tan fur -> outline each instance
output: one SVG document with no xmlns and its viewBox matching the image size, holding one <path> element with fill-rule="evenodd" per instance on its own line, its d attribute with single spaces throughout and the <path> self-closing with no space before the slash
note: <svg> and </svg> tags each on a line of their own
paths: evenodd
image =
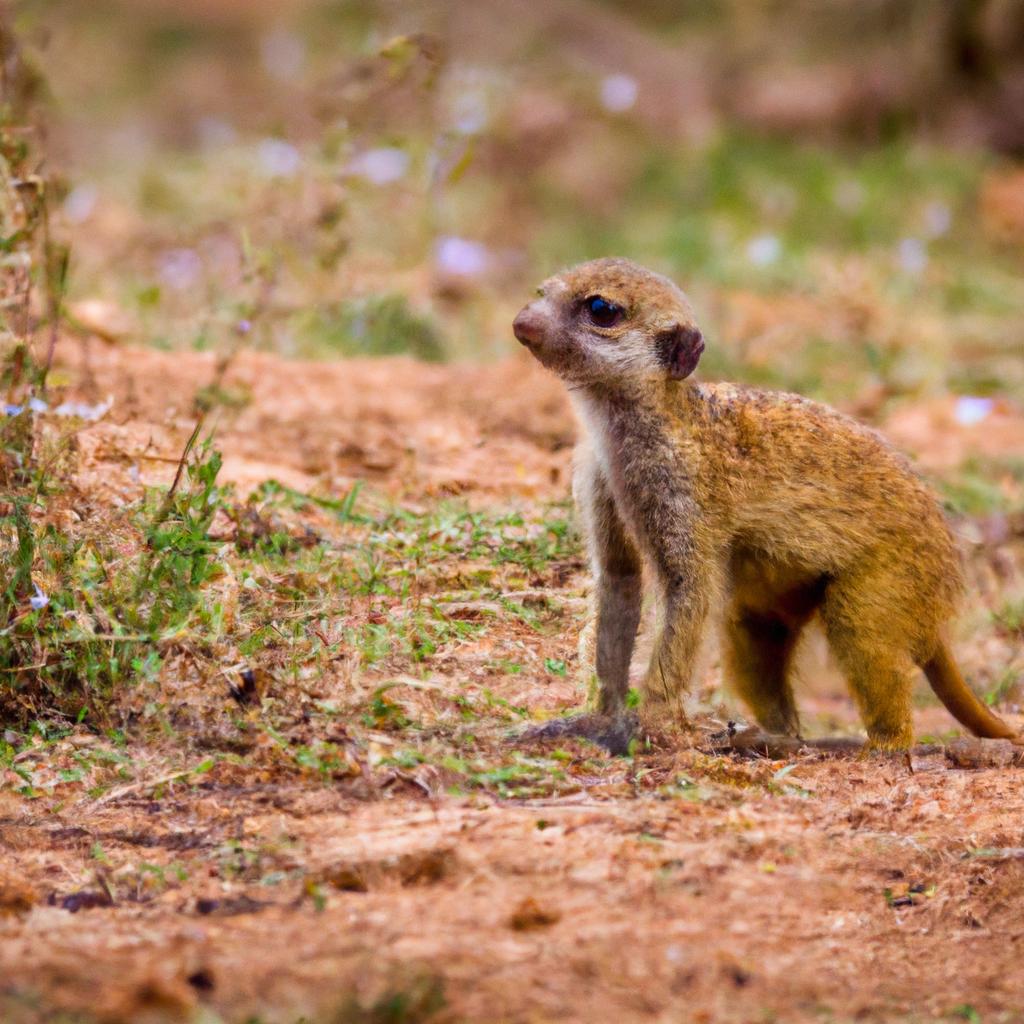
<svg viewBox="0 0 1024 1024">
<path fill-rule="evenodd" d="M 691 370 L 703 347 L 688 300 L 671 281 L 624 260 L 600 260 L 580 265 L 544 283 L 539 298 L 516 317 L 515 335 L 566 382 L 586 432 L 577 454 L 574 492 L 589 540 L 595 581 L 598 709 L 603 715 L 624 714 L 629 664 L 640 611 L 642 567 L 647 563 L 663 600 L 664 620 L 642 688 L 642 714 L 654 720 L 682 716 L 680 697 L 689 684 L 699 643 L 712 610 L 722 608 L 726 668 L 732 684 L 764 729 L 796 736 L 800 723 L 791 688 L 791 656 L 803 625 L 817 612 L 857 700 L 871 747 L 903 750 L 912 744 L 911 691 L 914 666 L 926 666 L 933 688 L 953 714 L 979 736 L 1013 737 L 1012 730 L 983 706 L 959 677 L 942 636 L 963 588 L 958 552 L 939 504 L 903 458 L 876 432 L 821 404 L 797 396 L 679 378 Z M 587 303 L 595 295 L 621 307 L 621 321 L 603 328 L 594 322 Z"/>
</svg>

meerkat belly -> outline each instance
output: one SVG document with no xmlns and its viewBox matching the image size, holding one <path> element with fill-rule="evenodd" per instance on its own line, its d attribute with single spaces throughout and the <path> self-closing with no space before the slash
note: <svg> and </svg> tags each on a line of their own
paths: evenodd
<svg viewBox="0 0 1024 1024">
<path fill-rule="evenodd" d="M 733 609 L 739 612 L 780 619 L 788 624 L 804 620 L 820 605 L 829 577 L 796 563 L 778 562 L 756 548 L 739 543 L 732 548 L 729 560 L 728 591 L 729 601 Z"/>
</svg>

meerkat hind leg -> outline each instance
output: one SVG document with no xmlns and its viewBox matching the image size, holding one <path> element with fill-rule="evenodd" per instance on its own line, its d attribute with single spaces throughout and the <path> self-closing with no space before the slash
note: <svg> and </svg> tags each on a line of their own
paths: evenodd
<svg viewBox="0 0 1024 1024">
<path fill-rule="evenodd" d="M 769 733 L 796 736 L 800 733 L 799 718 L 789 677 L 792 656 L 799 634 L 780 619 L 743 612 L 729 615 L 725 624 L 723 650 L 726 672 L 733 690 L 750 708 L 759 725 Z"/>
<path fill-rule="evenodd" d="M 726 673 L 733 689 L 749 706 L 760 726 L 771 734 L 799 736 L 800 726 L 791 680 L 793 657 L 802 630 L 820 605 L 824 591 L 823 581 L 797 569 L 777 564 L 751 549 L 736 549 L 731 560 L 732 584 L 731 604 L 726 612 L 723 634 L 723 657 Z"/>
<path fill-rule="evenodd" d="M 857 599 L 862 588 L 846 587 L 828 594 L 822 606 L 822 618 L 830 646 L 852 689 L 868 736 L 868 749 L 880 751 L 904 751 L 913 746 L 912 707 L 911 699 L 915 666 L 902 633 L 897 615 L 888 616 L 872 602 Z"/>
</svg>

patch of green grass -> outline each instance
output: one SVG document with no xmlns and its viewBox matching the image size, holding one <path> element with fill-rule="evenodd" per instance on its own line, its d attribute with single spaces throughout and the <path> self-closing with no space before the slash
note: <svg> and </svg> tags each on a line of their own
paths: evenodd
<svg viewBox="0 0 1024 1024">
<path fill-rule="evenodd" d="M 369 540 L 374 552 L 426 561 L 455 558 L 467 561 L 483 559 L 496 566 L 517 565 L 528 571 L 542 571 L 553 561 L 579 556 L 578 539 L 571 525 L 567 505 L 552 506 L 549 515 L 539 522 L 516 511 L 498 513 L 474 512 L 461 503 L 443 502 L 423 514 L 397 508 L 376 519 Z"/>
<path fill-rule="evenodd" d="M 397 293 L 350 301 L 337 306 L 313 308 L 297 325 L 297 333 L 307 350 L 341 354 L 373 356 L 407 354 L 429 361 L 438 361 L 444 357 L 445 346 L 439 329 L 430 316 L 414 311 L 405 297 Z"/>
<path fill-rule="evenodd" d="M 948 1016 L 952 1019 L 970 1022 L 970 1024 L 981 1024 L 982 1018 L 980 1013 L 971 1004 L 962 1004 L 950 1010 Z"/>
<path fill-rule="evenodd" d="M 545 264 L 560 264 L 585 255 L 641 251 L 663 258 L 685 278 L 756 288 L 804 287 L 809 280 L 807 258 L 818 251 L 874 253 L 884 248 L 888 254 L 903 237 L 935 238 L 936 257 L 945 259 L 973 228 L 971 207 L 963 201 L 976 188 L 985 164 L 982 159 L 899 142 L 855 149 L 796 142 L 733 130 L 722 133 L 706 147 L 649 147 L 625 195 L 623 204 L 594 226 L 594 218 L 581 215 L 578 198 L 558 190 L 541 192 L 548 216 L 539 242 Z M 746 246 L 752 239 L 770 234 L 780 244 L 750 258 Z M 989 255 L 998 264 L 998 252 Z"/>
<path fill-rule="evenodd" d="M 990 706 L 995 706 L 1001 703 L 1011 695 L 1019 694 L 1018 687 L 1022 677 L 1018 669 L 1011 667 L 1006 667 L 995 682 L 983 695 L 984 702 Z M 1018 616 L 1016 629 L 1019 634 L 1024 635 L 1024 602 L 1018 609 Z"/>
<path fill-rule="evenodd" d="M 529 516 L 516 511 L 484 512 L 446 501 L 422 513 L 389 505 L 355 487 L 340 497 L 307 496 L 269 480 L 242 504 L 218 482 L 220 456 L 209 439 L 200 442 L 198 428 L 186 445 L 174 484 L 167 490 L 150 489 L 135 502 L 85 523 L 70 517 L 61 522 L 53 511 L 70 507 L 74 456 L 46 417 L 9 418 L 5 449 L 18 469 L 0 509 L 0 566 L 6 566 L 0 656 L 0 698 L 14 719 L 35 717 L 42 710 L 102 723 L 109 696 L 120 687 L 158 679 L 167 661 L 184 653 L 199 672 L 215 671 L 224 657 L 296 679 L 346 650 L 358 652 L 362 663 L 415 666 L 483 633 L 498 617 L 513 616 L 538 631 L 560 614 L 557 606 L 525 606 L 513 598 L 520 588 L 537 586 L 579 564 L 579 543 L 563 504 Z M 463 612 L 449 600 L 453 592 L 469 593 L 484 610 Z M 295 523 L 317 515 L 328 518 L 323 531 Z M 552 659 L 548 670 L 558 673 L 561 661 Z"/>
<path fill-rule="evenodd" d="M 487 667 L 496 672 L 509 675 L 520 675 L 523 671 L 523 666 L 520 662 L 499 658 L 488 663 Z"/>
<path fill-rule="evenodd" d="M 1024 638 L 1024 599 L 1008 600 L 995 612 L 994 617 L 997 627 L 1004 632 Z"/>
<path fill-rule="evenodd" d="M 80 783 L 89 787 L 92 796 L 102 792 L 111 784 L 130 781 L 133 777 L 133 759 L 124 748 L 123 738 L 113 739 L 111 746 L 96 742 L 83 747 L 72 747 L 69 753 L 64 741 L 74 730 L 74 726 L 49 718 L 40 718 L 30 722 L 22 729 L 7 727 L 0 738 L 0 766 L 12 772 L 23 781 L 17 792 L 29 798 L 39 797 L 46 791 L 67 783 Z M 72 765 L 53 770 L 51 763 L 52 756 L 63 753 L 62 763 Z M 103 785 L 93 784 L 99 779 L 105 780 Z"/>
<path fill-rule="evenodd" d="M 279 502 L 300 510 L 312 504 L 333 513 L 340 523 L 369 521 L 361 516 L 357 516 L 355 509 L 362 487 L 362 481 L 356 481 L 346 494 L 339 498 L 309 495 L 271 479 L 260 484 L 254 492 L 253 499 L 256 503 Z"/>
<path fill-rule="evenodd" d="M 42 697 L 43 705 L 81 713 L 95 697 L 103 697 L 114 686 L 131 678 L 155 676 L 160 666 L 160 645 L 198 624 L 206 629 L 216 626 L 217 604 L 202 601 L 204 585 L 222 571 L 218 557 L 220 543 L 211 539 L 208 531 L 222 499 L 216 480 L 221 458 L 208 440 L 197 445 L 198 427 L 186 446 L 174 485 L 164 494 L 151 493 L 126 515 L 113 514 L 99 529 L 70 532 L 47 520 L 47 501 L 61 486 L 44 465 L 36 464 L 26 484 L 8 493 L 8 512 L 0 517 L 0 560 L 7 583 L 0 597 L 0 621 L 5 623 L 0 654 L 0 700 L 28 708 Z M 121 550 L 126 542 L 135 544 L 128 557 Z"/>
<path fill-rule="evenodd" d="M 366 623 L 355 635 L 353 643 L 362 653 L 366 663 L 371 664 L 384 658 L 396 655 L 407 657 L 414 662 L 422 662 L 434 655 L 444 646 L 479 634 L 485 628 L 481 623 L 449 618 L 433 609 L 420 607 L 407 614 L 394 613 L 383 623 Z"/>
<path fill-rule="evenodd" d="M 324 1018 L 324 1024 L 414 1024 L 431 1019 L 445 1008 L 444 980 L 439 976 L 425 973 L 393 981 L 384 993 L 376 998 L 368 1005 L 352 997 L 328 1018 Z"/>
<path fill-rule="evenodd" d="M 1007 457 L 1000 459 L 969 459 L 953 476 L 943 479 L 940 484 L 947 507 L 955 514 L 970 516 L 984 516 L 999 513 L 1011 513 L 1024 510 L 1024 459 Z"/>
<path fill-rule="evenodd" d="M 404 729 L 410 724 L 410 720 L 399 705 L 387 696 L 388 691 L 393 688 L 393 684 L 380 687 L 374 692 L 363 716 L 364 724 L 379 729 L 391 729 L 400 730 Z"/>
<path fill-rule="evenodd" d="M 488 764 L 479 761 L 465 762 L 448 758 L 447 765 L 464 775 L 467 785 L 471 788 L 489 790 L 504 798 L 528 798 L 549 795 L 559 790 L 567 778 L 565 767 L 557 758 L 533 757 L 517 754 L 504 763 Z"/>
</svg>

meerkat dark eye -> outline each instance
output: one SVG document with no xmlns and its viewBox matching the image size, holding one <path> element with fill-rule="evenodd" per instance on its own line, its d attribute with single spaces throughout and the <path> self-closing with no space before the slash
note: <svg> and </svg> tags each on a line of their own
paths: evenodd
<svg viewBox="0 0 1024 1024">
<path fill-rule="evenodd" d="M 596 326 L 603 328 L 609 328 L 615 325 L 622 318 L 624 311 L 621 307 L 599 296 L 591 296 L 585 300 L 584 307 L 587 311 L 590 319 Z"/>
</svg>

